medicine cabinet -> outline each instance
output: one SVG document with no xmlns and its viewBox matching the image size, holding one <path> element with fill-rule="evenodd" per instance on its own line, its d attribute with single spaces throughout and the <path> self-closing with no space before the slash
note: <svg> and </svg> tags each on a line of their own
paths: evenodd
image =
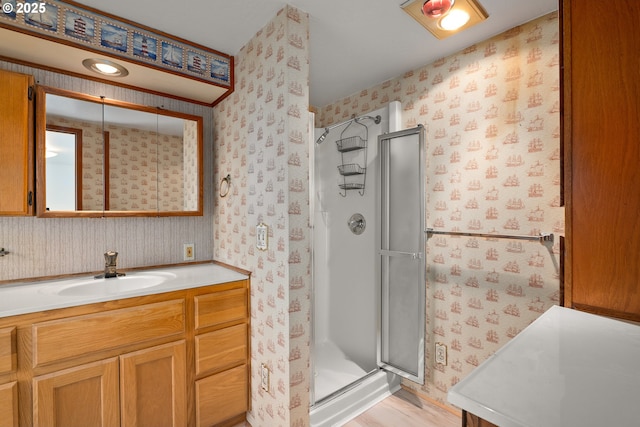
<svg viewBox="0 0 640 427">
<path fill-rule="evenodd" d="M 202 154 L 203 121 L 202 117 L 62 90 L 39 85 L 37 89 L 36 126 L 36 209 L 38 217 L 160 216 L 201 216 L 203 203 Z"/>
</svg>

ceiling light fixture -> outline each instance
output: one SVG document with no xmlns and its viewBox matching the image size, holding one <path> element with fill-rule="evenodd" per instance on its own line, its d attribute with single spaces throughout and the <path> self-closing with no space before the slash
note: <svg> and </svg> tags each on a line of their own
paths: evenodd
<svg viewBox="0 0 640 427">
<path fill-rule="evenodd" d="M 428 17 L 436 19 L 441 17 L 448 13 L 454 4 L 454 0 L 426 0 L 423 4 L 421 9 L 423 14 Z"/>
<path fill-rule="evenodd" d="M 462 27 L 469 21 L 470 17 L 466 11 L 457 9 L 451 11 L 439 21 L 439 27 L 447 31 L 454 31 Z"/>
<path fill-rule="evenodd" d="M 84 67 L 92 71 L 105 76 L 116 77 L 126 77 L 129 73 L 127 69 L 121 65 L 115 62 L 106 59 L 96 58 L 89 58 L 82 61 Z"/>
<path fill-rule="evenodd" d="M 437 38 L 442 39 L 446 38 L 462 30 L 466 29 L 487 19 L 489 15 L 479 2 L 478 0 L 406 0 L 401 6 L 403 10 L 417 21 Z"/>
</svg>

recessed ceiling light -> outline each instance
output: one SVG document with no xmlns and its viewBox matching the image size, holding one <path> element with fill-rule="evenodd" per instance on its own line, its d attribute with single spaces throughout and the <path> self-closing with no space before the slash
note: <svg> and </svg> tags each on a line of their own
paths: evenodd
<svg viewBox="0 0 640 427">
<path fill-rule="evenodd" d="M 82 61 L 85 68 L 102 75 L 113 77 L 126 77 L 129 73 L 127 69 L 121 65 L 115 62 L 105 59 L 89 58 Z"/>
</svg>

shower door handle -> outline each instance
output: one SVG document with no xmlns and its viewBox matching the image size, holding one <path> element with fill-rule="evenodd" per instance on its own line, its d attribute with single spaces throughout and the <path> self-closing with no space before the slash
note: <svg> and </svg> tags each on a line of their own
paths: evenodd
<svg viewBox="0 0 640 427">
<path fill-rule="evenodd" d="M 406 252 L 398 251 L 380 250 L 379 253 L 384 256 L 397 256 L 410 257 L 415 260 L 420 259 L 422 259 L 423 254 L 420 252 Z"/>
</svg>

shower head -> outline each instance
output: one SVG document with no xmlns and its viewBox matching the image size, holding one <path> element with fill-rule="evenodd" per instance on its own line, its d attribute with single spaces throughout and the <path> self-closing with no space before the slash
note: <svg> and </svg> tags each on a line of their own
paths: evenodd
<svg viewBox="0 0 640 427">
<path fill-rule="evenodd" d="M 329 132 L 329 128 L 325 128 L 325 130 L 321 136 L 317 139 L 316 144 L 321 144 L 325 139 Z"/>
</svg>

